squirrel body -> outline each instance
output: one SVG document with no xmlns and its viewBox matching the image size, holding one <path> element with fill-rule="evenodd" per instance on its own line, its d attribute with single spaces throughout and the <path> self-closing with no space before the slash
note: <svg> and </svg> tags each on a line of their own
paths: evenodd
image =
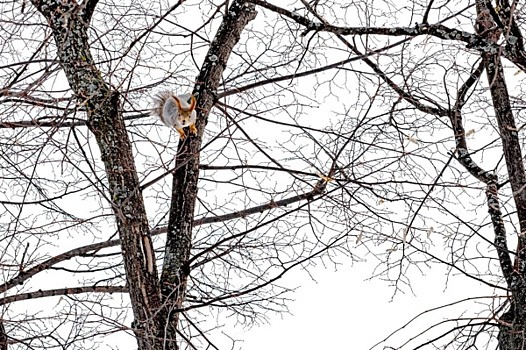
<svg viewBox="0 0 526 350">
<path fill-rule="evenodd" d="M 192 134 L 197 134 L 197 130 L 195 124 L 197 118 L 197 114 L 195 110 L 196 104 L 196 98 L 191 94 L 176 95 L 172 92 L 168 91 L 158 93 L 154 100 L 154 107 L 151 112 L 152 115 L 160 118 L 163 123 L 169 127 L 174 127 L 178 132 L 182 140 L 185 139 L 186 135 L 183 128 L 188 127 Z"/>
</svg>

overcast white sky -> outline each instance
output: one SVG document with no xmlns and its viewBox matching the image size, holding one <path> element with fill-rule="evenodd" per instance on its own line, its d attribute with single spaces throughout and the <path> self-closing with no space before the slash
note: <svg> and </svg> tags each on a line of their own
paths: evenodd
<svg viewBox="0 0 526 350">
<path fill-rule="evenodd" d="M 445 289 L 446 276 L 443 270 L 437 267 L 426 272 L 426 276 L 416 276 L 412 281 L 414 293 L 397 293 L 393 298 L 393 289 L 385 282 L 377 279 L 367 280 L 370 275 L 371 266 L 366 263 L 359 263 L 352 266 L 342 266 L 336 271 L 332 268 L 319 267 L 315 272 L 317 283 L 309 279 L 305 273 L 299 272 L 289 275 L 288 280 L 303 285 L 294 294 L 296 301 L 290 304 L 291 315 L 271 316 L 270 323 L 244 331 L 239 327 L 229 334 L 244 340 L 243 349 L 253 350 L 276 349 L 274 350 L 301 349 L 309 350 L 322 349 L 344 350 L 349 349 L 369 349 L 423 311 L 465 298 L 483 295 L 485 288 L 476 282 L 469 282 L 464 278 L 450 278 L 451 288 Z M 463 304 L 440 310 L 420 317 L 402 332 L 396 341 L 385 343 L 394 346 L 399 345 L 427 327 L 432 326 L 435 321 L 443 321 L 449 316 L 459 315 L 468 309 L 470 304 Z M 382 343 L 374 349 L 383 349 Z M 443 326 L 451 327 L 451 323 Z"/>
</svg>

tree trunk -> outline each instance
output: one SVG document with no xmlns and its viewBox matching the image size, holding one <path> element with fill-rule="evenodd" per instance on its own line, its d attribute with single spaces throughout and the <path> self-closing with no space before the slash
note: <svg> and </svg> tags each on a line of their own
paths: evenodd
<svg viewBox="0 0 526 350">
<path fill-rule="evenodd" d="M 160 292 L 153 248 L 143 199 L 139 189 L 139 183 L 130 142 L 123 119 L 119 94 L 104 81 L 101 74 L 95 66 L 90 50 L 87 32 L 94 2 L 85 1 L 82 6 L 71 0 L 32 0 L 33 4 L 44 16 L 52 30 L 61 64 L 72 90 L 77 95 L 80 107 L 86 108 L 89 129 L 94 135 L 99 146 L 107 177 L 108 184 L 109 200 L 112 206 L 121 241 L 124 264 L 134 317 L 134 329 L 140 349 L 162 349 L 162 343 L 150 335 L 157 334 L 159 326 L 154 323 L 156 311 L 160 306 Z"/>
<path fill-rule="evenodd" d="M 504 74 L 500 53 L 493 50 L 485 50 L 482 55 L 485 66 L 494 108 L 496 116 L 510 183 L 516 208 L 519 223 L 518 246 L 513 270 L 506 279 L 510 296 L 510 309 L 499 319 L 499 347 L 503 350 L 513 350 L 526 349 L 526 282 L 525 278 L 526 266 L 526 178 L 517 127 L 516 127 Z M 497 14 L 496 10 L 492 8 L 489 2 L 482 0 L 477 0 L 477 32 L 496 44 L 502 32 L 507 33 L 508 27 L 500 28 L 495 21 Z M 504 18 L 499 22 L 513 25 L 514 21 L 512 17 Z M 502 272 L 506 275 L 506 270 Z"/>
<path fill-rule="evenodd" d="M 184 300 L 189 270 L 188 263 L 192 240 L 192 226 L 197 190 L 199 154 L 203 132 L 228 58 L 247 23 L 255 17 L 255 6 L 242 0 L 234 1 L 223 21 L 210 48 L 198 78 L 198 85 L 194 92 L 198 99 L 198 135 L 180 143 L 177 158 L 178 168 L 173 177 L 173 188 L 163 272 L 159 283 L 153 250 L 143 198 L 139 190 L 139 184 L 130 143 L 122 115 L 119 94 L 106 83 L 95 66 L 90 51 L 87 31 L 96 1 L 86 1 L 79 5 L 75 1 L 33 0 L 35 7 L 44 15 L 52 29 L 62 67 L 73 90 L 87 112 L 89 129 L 95 135 L 105 167 L 109 186 L 109 194 L 121 240 L 125 268 L 134 317 L 134 329 L 140 350 L 177 349 L 176 339 L 178 314 Z"/>
<path fill-rule="evenodd" d="M 243 0 L 236 0 L 232 4 L 224 18 L 210 47 L 198 77 L 194 94 L 197 98 L 197 105 L 198 117 L 196 125 L 198 132 L 196 136 L 191 136 L 185 140 L 180 142 L 176 159 L 177 169 L 173 175 L 172 197 L 167 234 L 164 262 L 161 277 L 161 285 L 163 309 L 158 315 L 158 322 L 167 325 L 158 336 L 164 340 L 165 349 L 177 349 L 176 336 L 179 313 L 184 300 L 190 268 L 188 264 L 192 245 L 192 233 L 195 204 L 197 197 L 199 170 L 199 151 L 201 147 L 203 132 L 206 125 L 208 116 L 215 101 L 216 91 L 220 84 L 223 72 L 233 48 L 238 41 L 247 23 L 256 17 L 255 5 L 247 3 Z"/>
</svg>

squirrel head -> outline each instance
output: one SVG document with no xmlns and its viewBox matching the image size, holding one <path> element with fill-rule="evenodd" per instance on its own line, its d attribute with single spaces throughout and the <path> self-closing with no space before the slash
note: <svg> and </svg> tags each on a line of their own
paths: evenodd
<svg viewBox="0 0 526 350">
<path fill-rule="evenodd" d="M 183 126 L 187 126 L 193 123 L 196 120 L 192 120 L 192 112 L 194 112 L 196 105 L 196 98 L 192 95 L 190 95 L 190 103 L 188 107 L 183 107 L 180 100 L 176 97 L 174 95 L 174 99 L 177 105 L 179 112 L 178 120 Z M 187 104 L 186 102 L 185 105 Z"/>
</svg>

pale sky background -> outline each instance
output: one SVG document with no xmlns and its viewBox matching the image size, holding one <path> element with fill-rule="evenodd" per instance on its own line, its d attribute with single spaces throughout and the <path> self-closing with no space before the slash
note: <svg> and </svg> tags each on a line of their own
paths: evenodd
<svg viewBox="0 0 526 350">
<path fill-rule="evenodd" d="M 253 350 L 274 349 L 278 350 L 295 349 L 332 349 L 336 350 L 353 349 L 368 349 L 426 309 L 436 307 L 467 297 L 480 296 L 474 290 L 485 291 L 477 282 L 466 283 L 466 278 L 450 278 L 451 288 L 445 290 L 446 276 L 441 272 L 428 271 L 425 276 L 416 276 L 411 282 L 416 295 L 399 293 L 393 296 L 393 288 L 389 288 L 387 283 L 377 279 L 367 280 L 371 267 L 364 263 L 358 263 L 351 267 L 346 265 L 337 270 L 318 268 L 315 273 L 318 284 L 297 273 L 297 278 L 289 276 L 290 281 L 295 280 L 303 285 L 295 294 L 296 301 L 289 305 L 293 315 L 273 316 L 270 324 L 259 327 L 254 327 L 245 333 L 239 332 L 240 338 L 245 338 L 243 349 Z M 443 320 L 449 315 L 457 314 L 466 309 L 464 304 L 454 308 L 444 309 L 425 316 L 413 323 L 398 337 L 393 338 L 406 340 L 420 330 L 432 325 L 434 320 Z M 400 342 L 390 342 L 390 345 L 399 345 Z M 384 349 L 381 345 L 375 349 Z"/>
<path fill-rule="evenodd" d="M 446 271 L 442 266 L 434 265 L 420 273 L 411 273 L 411 286 L 414 294 L 407 288 L 395 294 L 394 288 L 387 282 L 376 278 L 368 280 L 378 261 L 352 263 L 350 258 L 341 257 L 338 261 L 341 265 L 336 269 L 331 265 L 310 268 L 310 272 L 316 281 L 312 280 L 307 273 L 299 269 L 286 274 L 278 283 L 284 284 L 290 287 L 300 287 L 293 293 L 287 296 L 296 299 L 288 304 L 291 314 L 280 315 L 268 313 L 269 323 L 247 329 L 240 325 L 227 324 L 223 330 L 228 336 L 244 342 L 234 344 L 235 349 L 259 350 L 320 349 L 340 350 L 349 349 L 368 349 L 402 326 L 420 312 L 468 297 L 492 295 L 492 291 L 476 282 L 465 277 L 446 276 Z M 449 317 L 458 317 L 464 310 L 471 316 L 469 304 L 461 304 L 454 307 L 440 310 L 424 316 L 407 327 L 390 345 L 401 345 L 402 339 L 406 340 L 425 328 Z M 121 349 L 136 347 L 134 338 L 121 334 L 106 338 L 109 342 L 100 348 L 117 347 Z M 231 349 L 231 344 L 217 331 L 210 336 L 221 350 Z M 79 241 L 61 242 L 58 252 L 79 246 Z M 63 283 L 59 273 L 53 273 L 54 279 L 46 281 L 53 286 Z M 55 299 L 47 298 L 34 303 L 56 303 Z M 78 207 L 85 213 L 87 202 Z M 46 274 L 35 278 L 49 279 Z M 384 349 L 381 343 L 376 349 Z M 447 324 L 443 327 L 450 328 L 452 324 Z M 446 281 L 450 287 L 445 289 Z M 31 303 L 24 304 L 30 307 Z"/>
</svg>

